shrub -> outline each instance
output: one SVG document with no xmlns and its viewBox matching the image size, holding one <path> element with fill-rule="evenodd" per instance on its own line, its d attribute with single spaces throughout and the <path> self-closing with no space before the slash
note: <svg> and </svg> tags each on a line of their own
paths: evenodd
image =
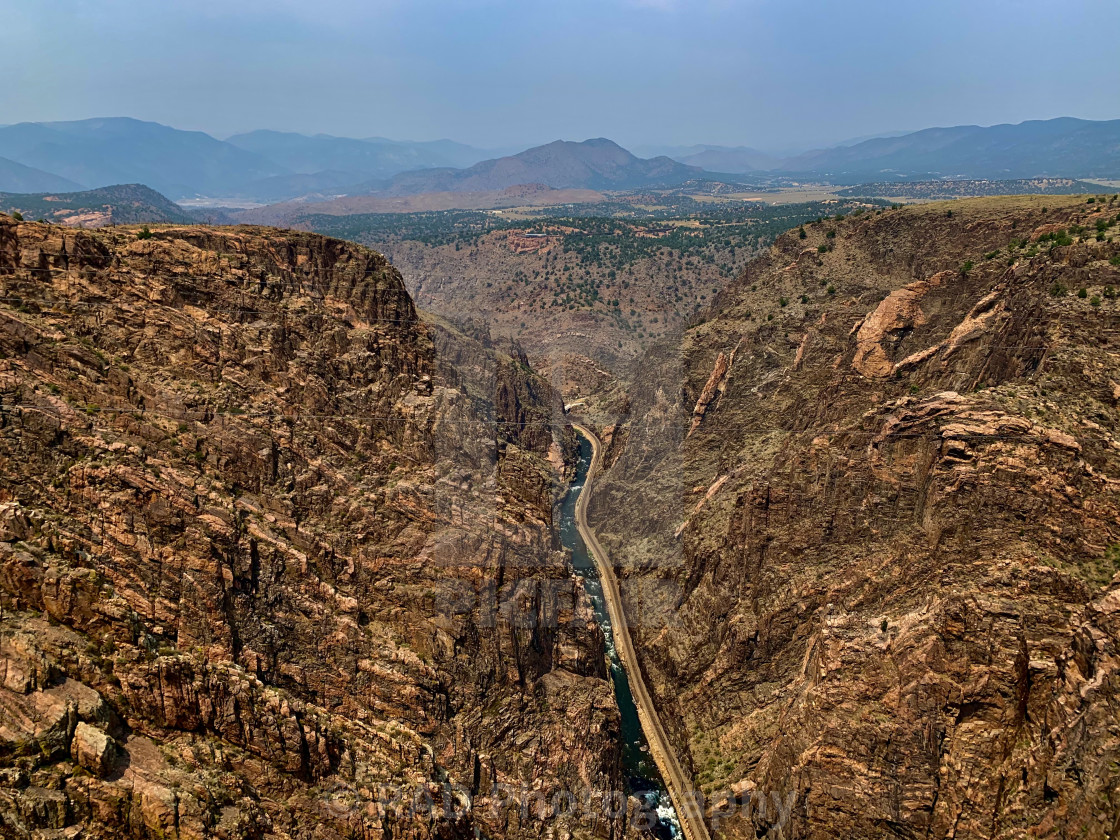
<svg viewBox="0 0 1120 840">
<path fill-rule="evenodd" d="M 959 272 L 966 277 L 974 267 L 973 261 L 969 260 L 963 263 Z"/>
<path fill-rule="evenodd" d="M 17 211 L 12 211 L 12 218 L 16 221 L 24 221 L 24 218 L 21 212 Z"/>
<path fill-rule="evenodd" d="M 1094 295 L 1090 299 L 1090 304 L 1095 307 L 1099 307 L 1101 302 L 1100 296 Z"/>
<path fill-rule="evenodd" d="M 1078 298 L 1082 299 L 1086 299 L 1088 297 L 1087 288 L 1080 288 L 1077 293 Z"/>
<path fill-rule="evenodd" d="M 1050 289 L 1051 296 L 1056 297 L 1063 297 L 1067 293 L 1067 289 L 1065 285 L 1059 282 L 1055 282 Z"/>
<path fill-rule="evenodd" d="M 985 253 L 984 258 L 985 260 L 989 260 L 993 259 L 999 255 L 999 251 L 996 250 Z"/>
<path fill-rule="evenodd" d="M 786 307 L 790 301 L 785 297 L 779 297 L 779 303 L 780 307 Z"/>
<path fill-rule="evenodd" d="M 826 233 L 826 238 L 830 239 L 834 239 L 836 236 L 836 231 L 834 230 L 828 230 Z"/>
<path fill-rule="evenodd" d="M 807 233 L 803 225 L 799 227 L 799 239 L 803 240 L 807 238 Z"/>
<path fill-rule="evenodd" d="M 825 253 L 829 250 L 826 244 L 822 244 L 818 246 L 818 253 Z"/>
<path fill-rule="evenodd" d="M 805 304 L 809 303 L 809 299 L 808 295 L 803 294 L 800 299 L 801 304 Z"/>
<path fill-rule="evenodd" d="M 830 284 L 829 284 L 827 288 L 827 293 L 830 295 L 835 295 L 836 291 L 836 287 L 834 285 Z"/>
<path fill-rule="evenodd" d="M 144 225 L 141 229 L 137 234 L 137 239 L 142 240 L 152 239 L 152 233 L 148 225 Z"/>
<path fill-rule="evenodd" d="M 1104 288 L 1103 295 L 1106 299 L 1116 299 L 1116 291 L 1114 287 L 1109 285 Z"/>
<path fill-rule="evenodd" d="M 1047 240 L 1052 243 L 1052 247 L 1059 246 L 1067 246 L 1073 243 L 1072 238 L 1067 231 L 1062 230 L 1045 235 L 1039 238 L 1040 243 Z"/>
</svg>

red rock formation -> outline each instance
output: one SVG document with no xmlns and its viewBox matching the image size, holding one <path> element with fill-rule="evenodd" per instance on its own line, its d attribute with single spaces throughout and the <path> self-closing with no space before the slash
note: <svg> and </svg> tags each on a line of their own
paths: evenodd
<svg viewBox="0 0 1120 840">
<path fill-rule="evenodd" d="M 1031 199 L 1000 199 L 918 207 L 806 227 L 813 248 L 835 228 L 835 249 L 785 270 L 807 244 L 787 234 L 677 347 L 652 351 L 636 388 L 624 443 L 591 508 L 591 522 L 621 569 L 624 598 L 644 619 L 632 628 L 649 679 L 702 788 L 713 798 L 713 829 L 723 837 L 753 837 L 781 825 L 785 837 L 805 838 L 953 837 L 957 838 L 1110 837 L 1120 828 L 1120 741 L 1114 719 L 1120 696 L 1120 376 L 1119 229 L 1063 247 L 1018 245 L 1027 232 L 1086 225 L 1084 199 L 1049 199 L 1046 216 Z M 742 337 L 747 347 L 726 377 L 711 363 Z M 760 318 L 780 295 L 796 302 Z M 771 805 L 774 795 L 791 806 L 785 814 Z M 725 386 L 719 401 L 709 399 L 718 380 Z M 699 426 L 694 405 L 707 404 Z"/>
<path fill-rule="evenodd" d="M 318 236 L 259 229 L 160 228 L 143 240 L 134 228 L 84 232 L 0 219 L 0 707 L 0 835 L 104 837 L 521 837 L 559 830 L 621 834 L 621 820 L 549 813 L 544 820 L 493 807 L 500 786 L 543 790 L 618 787 L 618 717 L 586 599 L 556 547 L 551 508 L 558 477 L 547 458 L 572 443 L 552 422 L 557 398 L 523 361 L 421 323 L 396 271 L 374 252 Z M 379 811 L 378 797 L 393 790 L 452 807 L 444 783 L 459 786 L 473 807 L 435 819 L 409 809 Z"/>
</svg>

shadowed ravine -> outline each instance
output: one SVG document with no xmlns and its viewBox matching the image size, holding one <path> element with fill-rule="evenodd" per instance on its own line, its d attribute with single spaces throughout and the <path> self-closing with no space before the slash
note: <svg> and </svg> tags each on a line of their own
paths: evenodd
<svg viewBox="0 0 1120 840">
<path fill-rule="evenodd" d="M 691 786 L 672 753 L 649 694 L 645 687 L 625 622 L 617 581 L 602 549 L 586 522 L 586 509 L 592 483 L 599 468 L 599 443 L 593 433 L 585 427 L 573 424 L 581 436 L 579 470 L 561 512 L 561 534 L 564 544 L 572 550 L 573 565 L 584 580 L 606 640 L 613 684 L 622 717 L 623 752 L 624 769 L 632 792 L 639 795 L 648 791 L 647 801 L 658 806 L 660 830 L 675 835 L 683 834 L 686 840 L 709 840 L 707 830 L 700 815 L 674 808 L 673 803 L 681 804 Z"/>
</svg>

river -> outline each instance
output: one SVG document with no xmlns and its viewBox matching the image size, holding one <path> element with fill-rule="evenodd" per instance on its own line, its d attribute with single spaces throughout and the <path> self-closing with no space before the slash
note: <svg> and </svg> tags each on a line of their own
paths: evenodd
<svg viewBox="0 0 1120 840">
<path fill-rule="evenodd" d="M 615 649 L 613 632 L 597 570 L 578 531 L 575 520 L 576 503 L 583 489 L 592 456 L 591 443 L 581 435 L 579 439 L 579 459 L 576 477 L 561 507 L 560 532 L 562 543 L 571 551 L 574 570 L 582 579 L 592 602 L 596 620 L 604 633 L 610 674 L 621 716 L 622 764 L 629 793 L 639 798 L 648 808 L 656 811 L 657 817 L 654 834 L 664 840 L 681 840 L 681 830 L 672 802 L 650 753 L 647 741 L 641 726 L 627 676 Z"/>
</svg>

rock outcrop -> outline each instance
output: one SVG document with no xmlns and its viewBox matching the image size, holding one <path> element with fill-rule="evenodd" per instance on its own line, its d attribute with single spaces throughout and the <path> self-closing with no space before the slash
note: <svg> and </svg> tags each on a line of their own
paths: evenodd
<svg viewBox="0 0 1120 840">
<path fill-rule="evenodd" d="M 519 791 L 549 802 L 553 792 L 619 788 L 618 715 L 588 601 L 557 548 L 552 503 L 573 444 L 555 394 L 523 361 L 421 321 L 395 270 L 377 253 L 323 237 L 261 229 L 192 227 L 79 231 L 0 219 L 0 835 L 7 836 L 367 838 L 621 836 L 623 820 L 581 812 L 519 808 Z"/>
<path fill-rule="evenodd" d="M 806 226 L 808 241 L 783 236 L 685 337 L 682 346 L 658 348 L 638 374 L 632 411 L 617 439 L 624 442 L 592 505 L 591 522 L 617 563 L 648 679 L 708 801 L 712 828 L 720 836 L 851 837 L 1111 837 L 1120 831 L 1120 741 L 1114 721 L 1120 697 L 1120 329 L 1120 205 L 1020 198 L 910 207 Z M 719 362 L 739 345 L 733 367 Z"/>
</svg>

